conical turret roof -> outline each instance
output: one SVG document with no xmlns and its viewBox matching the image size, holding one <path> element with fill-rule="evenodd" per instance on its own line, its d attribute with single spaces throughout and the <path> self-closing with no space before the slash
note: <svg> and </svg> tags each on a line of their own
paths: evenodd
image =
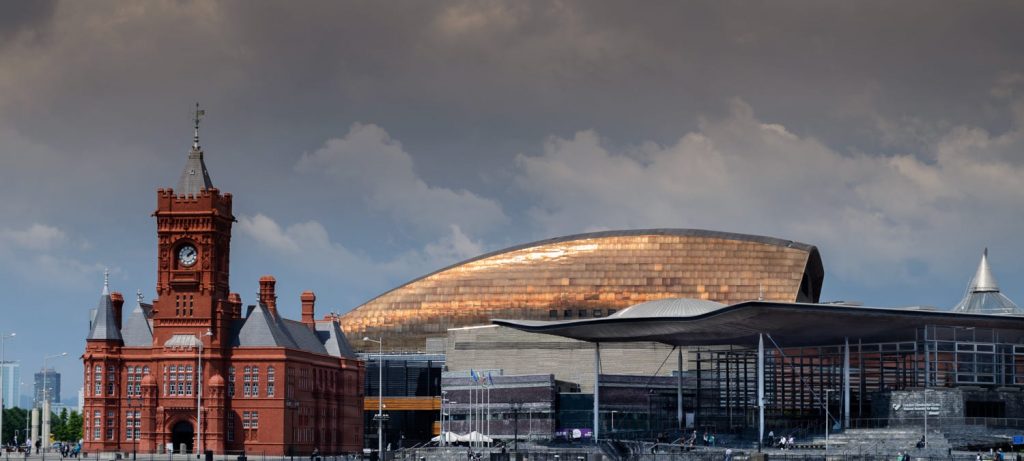
<svg viewBox="0 0 1024 461">
<path fill-rule="evenodd" d="M 137 293 L 136 305 L 129 315 L 122 332 L 124 345 L 130 347 L 139 347 L 152 346 L 153 339 L 149 316 L 151 306 L 143 303 L 141 291 Z"/>
<path fill-rule="evenodd" d="M 987 248 L 983 252 L 982 257 L 975 275 L 972 279 L 965 297 L 954 307 L 953 311 L 959 313 L 1006 315 L 1024 315 L 1024 309 L 1019 308 L 1014 302 L 1001 293 L 997 282 L 992 272 L 988 261 Z"/>
<path fill-rule="evenodd" d="M 89 334 L 86 340 L 111 340 L 122 341 L 122 336 L 117 326 L 112 302 L 109 290 L 109 273 L 105 273 L 104 285 L 98 305 L 96 309 L 96 315 Z"/>
<path fill-rule="evenodd" d="M 178 195 L 199 195 L 202 190 L 209 189 L 213 187 L 210 177 L 203 158 L 203 153 L 201 149 L 196 146 L 190 150 L 186 164 L 181 174 L 175 193 Z"/>
<path fill-rule="evenodd" d="M 969 290 L 972 292 L 1000 292 L 998 284 L 992 272 L 988 262 L 987 249 L 984 249 L 982 257 L 975 275 L 971 283 Z"/>
</svg>

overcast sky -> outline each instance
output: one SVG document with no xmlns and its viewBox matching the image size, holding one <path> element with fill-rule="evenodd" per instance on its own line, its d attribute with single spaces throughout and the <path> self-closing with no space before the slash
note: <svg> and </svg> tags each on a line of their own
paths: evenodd
<svg viewBox="0 0 1024 461">
<path fill-rule="evenodd" d="M 207 109 L 201 140 L 214 186 L 235 196 L 231 286 L 253 303 L 260 274 L 276 275 L 281 311 L 297 319 L 300 291 L 315 290 L 319 312 L 344 312 L 396 285 L 456 261 L 513 244 L 592 230 L 667 227 L 701 228 L 787 238 L 819 246 L 826 267 L 823 300 L 857 300 L 877 306 L 928 305 L 949 308 L 960 299 L 985 246 L 1005 294 L 1024 303 L 1024 245 L 1024 27 L 1024 4 L 1017 2 L 628 2 L 515 0 L 507 2 L 84 2 L 4 1 L 0 6 L 0 282 L 3 298 L 0 331 L 19 334 L 7 344 L 7 359 L 21 360 L 26 383 L 45 355 L 68 350 L 70 357 L 53 363 L 64 372 L 64 399 L 78 392 L 88 311 L 97 304 L 105 266 L 112 270 L 111 289 L 155 297 L 155 188 L 175 186 L 191 142 L 190 109 L 197 100 Z"/>
</svg>

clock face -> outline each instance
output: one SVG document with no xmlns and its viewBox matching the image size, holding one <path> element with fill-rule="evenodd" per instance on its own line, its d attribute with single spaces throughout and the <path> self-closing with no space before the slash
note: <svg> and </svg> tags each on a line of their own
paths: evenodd
<svg viewBox="0 0 1024 461">
<path fill-rule="evenodd" d="M 179 262 L 184 266 L 189 267 L 195 264 L 197 260 L 197 250 L 193 246 L 189 245 L 185 245 L 180 248 L 178 255 Z"/>
</svg>

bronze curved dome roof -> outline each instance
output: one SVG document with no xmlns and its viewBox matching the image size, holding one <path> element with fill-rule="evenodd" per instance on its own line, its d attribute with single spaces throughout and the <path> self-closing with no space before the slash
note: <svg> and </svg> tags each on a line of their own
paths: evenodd
<svg viewBox="0 0 1024 461">
<path fill-rule="evenodd" d="M 354 345 L 362 345 L 361 337 L 385 337 L 385 347 L 394 350 L 422 350 L 427 337 L 444 336 L 448 328 L 488 324 L 491 318 L 543 320 L 604 317 L 635 304 L 668 298 L 694 298 L 728 304 L 757 299 L 792 302 L 817 302 L 824 274 L 820 256 L 815 246 L 776 238 L 693 229 L 649 229 L 579 234 L 524 244 L 472 258 L 424 276 L 389 291 L 348 312 L 341 319 L 342 329 Z"/>
</svg>

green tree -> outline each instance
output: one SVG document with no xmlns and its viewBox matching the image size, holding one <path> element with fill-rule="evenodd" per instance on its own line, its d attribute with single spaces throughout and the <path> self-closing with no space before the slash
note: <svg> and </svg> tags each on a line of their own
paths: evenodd
<svg viewBox="0 0 1024 461">
<path fill-rule="evenodd" d="M 69 415 L 65 427 L 65 440 L 74 442 L 82 439 L 82 434 L 84 422 L 82 415 L 76 411 L 72 411 Z"/>
<path fill-rule="evenodd" d="M 65 438 L 67 430 L 67 425 L 69 416 L 66 408 L 61 411 L 60 415 L 52 414 L 50 422 L 50 429 L 51 435 L 54 441 L 65 441 L 69 439 Z"/>
<path fill-rule="evenodd" d="M 19 408 L 8 408 L 4 410 L 3 423 L 3 431 L 0 435 L 0 439 L 5 443 L 13 443 L 15 433 L 17 433 L 19 443 L 23 442 L 25 438 L 24 434 L 26 425 L 27 410 Z"/>
</svg>

